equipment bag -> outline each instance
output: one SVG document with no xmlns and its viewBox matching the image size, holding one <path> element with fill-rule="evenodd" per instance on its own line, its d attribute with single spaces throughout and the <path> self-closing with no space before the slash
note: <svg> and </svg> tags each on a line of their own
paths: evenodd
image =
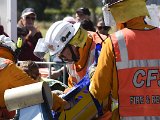
<svg viewBox="0 0 160 120">
<path fill-rule="evenodd" d="M 95 118 L 102 115 L 102 107 L 96 99 L 90 94 L 89 89 L 90 80 L 88 74 L 81 80 L 81 81 L 70 90 L 71 91 L 61 97 L 70 103 L 71 104 L 71 108 L 60 113 L 58 112 L 53 112 L 54 119 L 57 120 L 88 120 L 94 118 Z"/>
</svg>

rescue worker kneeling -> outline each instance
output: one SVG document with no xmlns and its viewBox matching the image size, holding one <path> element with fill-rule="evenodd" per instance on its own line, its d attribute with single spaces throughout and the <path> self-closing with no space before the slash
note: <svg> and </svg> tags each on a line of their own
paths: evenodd
<svg viewBox="0 0 160 120">
<path fill-rule="evenodd" d="M 0 118 L 3 119 L 10 119 L 14 117 L 15 113 L 16 112 L 11 112 L 11 113 L 7 111 L 6 106 L 4 100 L 4 93 L 6 89 L 10 89 L 16 87 L 17 87 L 34 83 L 38 82 L 30 77 L 21 69 L 17 66 L 16 67 L 16 63 L 15 63 L 17 59 L 16 58 L 15 52 L 14 52 L 16 48 L 14 43 L 10 40 L 10 38 L 3 35 L 1 35 L 0 38 Z M 54 102 L 56 102 L 57 103 L 53 105 L 53 110 L 58 110 L 56 109 L 62 110 L 63 108 L 64 110 L 63 105 L 66 105 L 67 102 L 59 98 L 56 94 L 52 94 L 53 96 Z"/>
<path fill-rule="evenodd" d="M 113 108 L 113 112 L 112 119 L 114 120 L 118 119 L 127 120 L 160 120 L 160 110 L 159 97 L 160 93 L 159 86 L 159 73 L 160 63 L 159 65 L 160 57 L 160 46 L 159 48 L 160 40 L 160 29 L 145 23 L 144 19 L 148 14 L 146 6 L 146 0 L 105 0 L 105 6 L 109 8 L 105 9 L 110 11 L 114 18 L 116 23 L 119 30 L 113 34 L 107 39 L 105 41 L 103 45 L 96 70 L 91 80 L 90 87 L 90 91 L 94 97 L 98 99 L 99 101 L 103 101 L 107 96 L 112 95 L 112 100 L 116 108 Z M 106 119 L 104 114 L 102 118 Z"/>
</svg>

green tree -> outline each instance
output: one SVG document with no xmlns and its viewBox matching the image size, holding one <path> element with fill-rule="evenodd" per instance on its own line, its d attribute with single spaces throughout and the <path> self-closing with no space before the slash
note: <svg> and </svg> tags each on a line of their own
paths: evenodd
<svg viewBox="0 0 160 120">
<path fill-rule="evenodd" d="M 18 14 L 18 19 L 21 14 L 22 10 L 26 8 L 26 7 L 30 7 L 34 8 L 37 14 L 37 19 L 40 20 L 51 20 L 51 18 L 53 18 L 56 20 L 56 18 L 61 18 L 62 18 L 67 15 L 70 15 L 75 14 L 75 10 L 80 7 L 85 7 L 89 8 L 92 14 L 93 21 L 95 21 L 95 17 L 97 13 L 96 12 L 96 8 L 100 5 L 101 1 L 99 0 L 17 0 L 17 4 L 18 10 L 17 8 Z M 44 11 L 50 9 L 52 10 L 52 14 L 51 12 L 48 14 Z M 60 12 L 55 12 L 58 11 Z M 57 17 L 55 18 L 55 16 Z"/>
<path fill-rule="evenodd" d="M 37 18 L 38 20 L 42 20 L 46 18 L 43 17 L 45 17 L 44 12 L 46 8 L 55 8 L 59 9 L 60 8 L 60 4 L 59 0 L 17 0 L 17 4 L 18 18 L 20 17 L 21 13 L 23 10 L 24 9 L 28 7 L 30 7 L 34 8 L 37 14 Z"/>
</svg>

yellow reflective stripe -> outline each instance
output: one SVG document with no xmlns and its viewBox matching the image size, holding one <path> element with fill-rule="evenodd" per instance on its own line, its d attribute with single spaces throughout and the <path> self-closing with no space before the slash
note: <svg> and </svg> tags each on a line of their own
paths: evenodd
<svg viewBox="0 0 160 120">
<path fill-rule="evenodd" d="M 113 111 L 118 108 L 118 104 L 115 104 L 113 101 L 112 104 L 112 111 Z"/>
<path fill-rule="evenodd" d="M 113 99 L 115 98 L 110 98 L 112 99 L 112 106 L 111 104 L 112 111 L 113 111 L 118 108 L 118 100 Z"/>
</svg>

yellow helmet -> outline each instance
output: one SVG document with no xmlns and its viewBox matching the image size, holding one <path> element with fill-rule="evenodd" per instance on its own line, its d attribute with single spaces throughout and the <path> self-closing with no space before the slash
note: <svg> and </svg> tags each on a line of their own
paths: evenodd
<svg viewBox="0 0 160 120">
<path fill-rule="evenodd" d="M 103 0 L 104 5 L 106 5 L 110 8 L 109 9 L 111 12 L 115 21 L 117 22 L 115 23 L 124 23 L 134 18 L 141 16 L 149 16 L 149 15 L 146 5 L 146 0 Z"/>
</svg>

